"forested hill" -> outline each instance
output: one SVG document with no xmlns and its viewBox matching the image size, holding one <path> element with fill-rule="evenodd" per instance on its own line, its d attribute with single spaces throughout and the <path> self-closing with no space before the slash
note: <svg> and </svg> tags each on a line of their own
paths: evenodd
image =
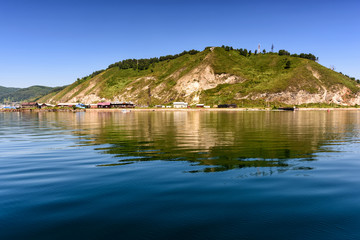
<svg viewBox="0 0 360 240">
<path fill-rule="evenodd" d="M 11 88 L 0 86 L 0 100 L 2 103 L 2 99 L 6 98 L 7 95 L 12 93 L 20 89 L 21 88 Z"/>
<path fill-rule="evenodd" d="M 277 52 L 256 51 L 252 52 L 246 49 L 236 49 L 226 46 L 221 47 L 208 47 L 201 51 L 191 50 L 177 54 L 148 59 L 129 59 L 110 64 L 107 69 L 97 71 L 85 77 L 77 79 L 74 83 L 57 93 L 51 93 L 39 100 L 46 102 L 73 102 L 94 103 L 102 101 L 131 101 L 139 105 L 170 104 L 175 101 L 185 101 L 191 104 L 200 103 L 211 105 L 230 103 L 236 103 L 243 106 L 269 106 L 269 104 L 280 104 L 297 105 L 315 103 L 346 105 L 360 104 L 360 89 L 358 80 L 334 71 L 317 63 L 318 58 L 310 53 L 291 54 L 284 49 Z"/>
<path fill-rule="evenodd" d="M 55 87 L 37 86 L 33 86 L 26 88 L 11 88 L 1 87 L 0 85 L 0 102 L 11 102 L 32 101 L 36 101 L 40 98 L 48 94 L 53 92 L 54 93 L 58 92 L 64 89 L 66 87 Z"/>
</svg>

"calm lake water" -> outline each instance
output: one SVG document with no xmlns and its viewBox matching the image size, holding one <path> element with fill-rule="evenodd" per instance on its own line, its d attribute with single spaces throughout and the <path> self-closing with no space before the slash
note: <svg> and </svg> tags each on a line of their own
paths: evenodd
<svg viewBox="0 0 360 240">
<path fill-rule="evenodd" d="M 360 239 L 360 111 L 301 111 L 297 112 L 133 112 L 129 113 L 113 112 L 61 113 L 0 113 L 0 239 L 327 239 Z"/>
</svg>

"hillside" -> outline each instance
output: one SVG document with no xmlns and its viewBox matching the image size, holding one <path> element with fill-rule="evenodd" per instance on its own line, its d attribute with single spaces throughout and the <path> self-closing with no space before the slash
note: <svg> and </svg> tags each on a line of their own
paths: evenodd
<svg viewBox="0 0 360 240">
<path fill-rule="evenodd" d="M 51 93 L 55 94 L 56 93 L 65 88 L 63 87 L 58 87 L 52 88 L 54 87 L 38 86 L 30 86 L 32 87 L 24 88 L 10 88 L 0 87 L 0 102 L 9 101 L 15 102 L 28 101 L 36 101 L 40 98 Z"/>
<path fill-rule="evenodd" d="M 276 53 L 271 53 L 243 56 L 237 51 L 218 47 L 214 48 L 207 48 L 201 52 L 184 53 L 169 59 L 165 58 L 161 61 L 154 62 L 145 67 L 130 68 L 124 69 L 124 63 L 112 64 L 108 69 L 99 71 L 87 77 L 78 80 L 61 91 L 47 95 L 38 101 L 55 102 L 72 102 L 95 103 L 101 101 L 131 101 L 139 105 L 169 104 L 175 101 L 185 101 L 191 103 L 204 103 L 210 105 L 226 103 L 236 103 L 243 106 L 265 106 L 271 104 L 297 105 L 313 103 L 348 105 L 360 104 L 360 89 L 357 83 L 346 76 L 331 70 L 311 60 L 287 55 L 280 56 Z"/>
<path fill-rule="evenodd" d="M 10 94 L 20 89 L 21 88 L 11 88 L 0 86 L 0 102 L 2 102 L 2 100 L 7 98 L 8 94 Z"/>
</svg>

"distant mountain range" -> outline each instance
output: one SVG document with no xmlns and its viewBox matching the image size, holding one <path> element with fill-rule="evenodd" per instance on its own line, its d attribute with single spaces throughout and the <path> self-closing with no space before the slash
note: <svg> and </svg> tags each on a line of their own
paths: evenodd
<svg viewBox="0 0 360 240">
<path fill-rule="evenodd" d="M 60 91 L 64 89 L 66 86 L 62 87 L 55 87 L 37 86 L 33 86 L 26 88 L 11 88 L 0 86 L 0 102 L 13 102 L 32 101 L 36 101 L 38 100 L 42 97 L 51 93 L 55 93 Z"/>
</svg>

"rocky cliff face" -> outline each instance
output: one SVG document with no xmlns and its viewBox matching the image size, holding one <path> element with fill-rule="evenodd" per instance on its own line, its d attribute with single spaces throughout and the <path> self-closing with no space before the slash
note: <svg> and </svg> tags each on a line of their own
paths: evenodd
<svg viewBox="0 0 360 240">
<path fill-rule="evenodd" d="M 272 102 L 283 103 L 289 105 L 298 105 L 310 103 L 320 103 L 346 105 L 353 105 L 360 104 L 360 89 L 358 84 L 342 75 L 309 60 L 290 57 L 284 57 L 273 54 L 261 54 L 257 56 L 246 57 L 240 56 L 235 52 L 228 52 L 219 48 L 211 48 L 192 56 L 183 56 L 177 59 L 154 65 L 151 69 L 142 71 L 126 70 L 115 68 L 110 68 L 98 75 L 81 83 L 75 83 L 57 94 L 43 98 L 42 101 L 53 102 L 82 102 L 87 104 L 103 101 L 131 101 L 139 105 L 168 104 L 174 101 L 185 101 L 192 104 L 199 103 L 211 104 L 232 103 L 238 103 L 243 101 Z M 285 61 L 292 61 L 292 67 L 288 69 L 284 68 Z"/>
<path fill-rule="evenodd" d="M 270 93 L 252 94 L 240 99 L 246 99 L 255 100 L 262 99 L 268 102 L 277 102 L 284 103 L 288 105 L 299 105 L 304 104 L 315 103 L 336 104 L 344 106 L 349 106 L 360 105 L 360 94 L 358 93 L 354 95 L 348 88 L 339 86 L 332 91 L 322 90 L 318 93 L 310 93 L 306 91 L 302 90 L 296 91 L 287 91 L 276 93 Z"/>
<path fill-rule="evenodd" d="M 321 83 L 317 87 L 316 93 L 311 93 L 307 91 L 297 88 L 290 87 L 285 91 L 280 92 L 276 93 L 269 93 L 251 94 L 245 97 L 245 98 L 253 100 L 262 99 L 268 102 L 279 102 L 284 103 L 290 105 L 299 105 L 303 104 L 316 103 L 335 104 L 345 106 L 352 106 L 360 104 L 360 94 L 359 92 L 355 94 L 348 88 L 344 85 L 338 84 L 332 85 L 329 89 L 325 84 L 326 79 L 317 71 L 308 66 L 307 65 L 307 69 L 312 73 L 313 77 L 317 79 Z"/>
</svg>

